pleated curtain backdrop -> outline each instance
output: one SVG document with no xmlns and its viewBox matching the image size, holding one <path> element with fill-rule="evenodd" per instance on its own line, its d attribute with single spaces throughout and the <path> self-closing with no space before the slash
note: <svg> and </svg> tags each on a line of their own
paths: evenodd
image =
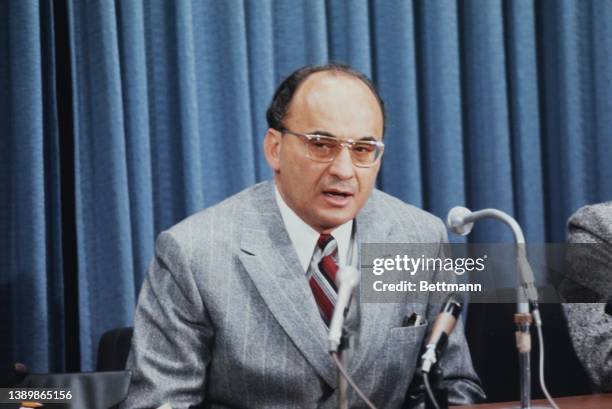
<svg viewBox="0 0 612 409">
<path fill-rule="evenodd" d="M 612 114 L 612 2 L 604 0 L 328 1 L 251 0 L 201 1 L 0 1 L 0 32 L 0 198 L 0 313 L 2 360 L 27 362 L 36 370 L 65 370 L 72 323 L 66 305 L 75 305 L 81 369 L 93 369 L 99 335 L 114 327 L 131 325 L 139 288 L 152 256 L 155 236 L 181 219 L 271 175 L 260 149 L 266 128 L 265 110 L 278 81 L 300 66 L 335 61 L 347 63 L 373 78 L 388 108 L 386 149 L 378 184 L 381 189 L 443 217 L 453 205 L 500 208 L 518 218 L 529 242 L 564 241 L 566 218 L 583 204 L 612 199 Z M 508 241 L 509 233 L 499 224 L 483 223 L 469 240 L 484 242 Z M 69 82 L 56 81 L 57 55 L 68 58 Z M 57 125 L 64 104 L 57 105 L 57 94 L 68 95 L 69 126 Z M 59 13 L 65 14 L 67 41 L 55 42 Z M 66 268 L 73 262 L 77 289 L 66 293 Z M 73 148 L 68 158 L 62 150 L 66 143 Z"/>
<path fill-rule="evenodd" d="M 9 362 L 19 361 L 31 363 L 33 368 L 43 370 L 49 367 L 62 368 L 64 364 L 64 302 L 60 188 L 60 157 L 55 82 L 56 84 L 53 12 L 50 2 L 0 1 L 0 107 L 0 371 L 5 372 Z"/>
</svg>

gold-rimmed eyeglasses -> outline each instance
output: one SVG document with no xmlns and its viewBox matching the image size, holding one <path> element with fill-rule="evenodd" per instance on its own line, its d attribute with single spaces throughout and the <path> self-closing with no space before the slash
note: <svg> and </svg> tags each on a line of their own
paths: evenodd
<svg viewBox="0 0 612 409">
<path fill-rule="evenodd" d="M 317 162 L 328 163 L 333 161 L 344 146 L 348 148 L 350 153 L 353 164 L 358 167 L 362 167 L 366 168 L 374 165 L 382 155 L 384 148 L 384 143 L 375 139 L 374 137 L 365 137 L 356 141 L 352 139 L 341 139 L 331 136 L 295 132 L 281 127 L 280 132 L 300 137 L 304 141 L 307 146 L 307 157 L 312 160 Z"/>
</svg>

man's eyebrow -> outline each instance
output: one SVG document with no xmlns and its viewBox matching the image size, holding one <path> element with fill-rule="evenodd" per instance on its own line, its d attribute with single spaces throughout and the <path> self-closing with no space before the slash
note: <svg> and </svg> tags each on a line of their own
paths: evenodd
<svg viewBox="0 0 612 409">
<path fill-rule="evenodd" d="M 325 136 L 333 138 L 337 138 L 337 136 L 327 131 L 323 130 L 317 130 L 313 131 L 308 134 L 316 135 Z M 370 136 L 365 136 L 358 139 L 356 140 L 361 141 L 377 141 L 376 137 Z"/>
<path fill-rule="evenodd" d="M 372 141 L 376 142 L 378 140 L 375 137 L 371 136 L 365 136 L 361 138 L 358 140 L 363 141 Z"/>
<path fill-rule="evenodd" d="M 309 133 L 315 135 L 326 136 L 334 138 L 337 138 L 337 136 L 327 131 L 323 130 L 316 130 L 312 132 Z"/>
</svg>

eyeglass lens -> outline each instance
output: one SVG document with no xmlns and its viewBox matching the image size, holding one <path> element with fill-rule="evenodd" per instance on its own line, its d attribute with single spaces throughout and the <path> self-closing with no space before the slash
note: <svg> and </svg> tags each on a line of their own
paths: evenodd
<svg viewBox="0 0 612 409">
<path fill-rule="evenodd" d="M 309 152 L 312 158 L 316 160 L 326 161 L 332 161 L 338 154 L 342 147 L 342 143 L 340 141 L 330 138 L 318 137 L 308 141 Z M 377 146 L 366 142 L 357 142 L 351 145 L 350 150 L 353 161 L 357 164 L 362 165 L 370 165 L 374 163 L 378 157 L 379 153 L 379 150 Z"/>
</svg>

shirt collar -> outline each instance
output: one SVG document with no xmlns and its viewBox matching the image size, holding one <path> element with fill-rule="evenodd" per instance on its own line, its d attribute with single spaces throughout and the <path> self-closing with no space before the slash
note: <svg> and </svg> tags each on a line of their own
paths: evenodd
<svg viewBox="0 0 612 409">
<path fill-rule="evenodd" d="M 313 254 L 318 239 L 320 234 L 300 218 L 286 203 L 275 185 L 275 198 L 280 210 L 281 216 L 292 243 L 297 253 L 302 269 L 306 272 Z M 353 221 L 352 219 L 332 231 L 331 233 L 337 241 L 338 247 L 339 262 L 340 266 L 345 265 L 351 240 Z"/>
</svg>

